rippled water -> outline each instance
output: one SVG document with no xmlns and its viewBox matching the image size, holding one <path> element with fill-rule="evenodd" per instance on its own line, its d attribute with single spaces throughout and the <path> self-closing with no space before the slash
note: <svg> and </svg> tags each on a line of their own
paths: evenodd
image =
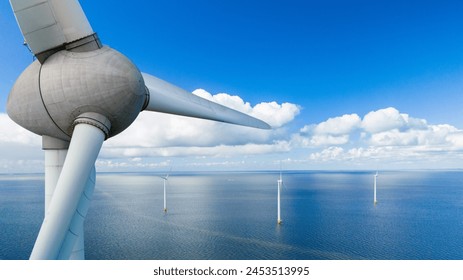
<svg viewBox="0 0 463 280">
<path fill-rule="evenodd" d="M 373 204 L 373 172 L 287 172 L 282 175 L 287 188 L 282 190 L 281 203 L 283 224 L 276 225 L 276 185 L 279 174 L 270 172 L 174 174 L 169 177 L 168 194 L 168 213 L 163 213 L 163 192 L 162 179 L 153 174 L 98 174 L 96 189 L 86 222 L 85 234 L 87 259 L 463 259 L 463 172 L 451 171 L 442 172 L 417 171 L 413 172 L 381 172 L 378 178 L 378 205 Z M 28 259 L 43 217 L 43 175 L 0 175 L 0 259 Z"/>
</svg>

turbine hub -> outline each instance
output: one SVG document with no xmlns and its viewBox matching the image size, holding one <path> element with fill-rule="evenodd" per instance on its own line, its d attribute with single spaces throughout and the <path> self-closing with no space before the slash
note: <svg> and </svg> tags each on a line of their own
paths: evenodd
<svg viewBox="0 0 463 280">
<path fill-rule="evenodd" d="M 93 51 L 83 52 L 72 52 L 64 50 L 51 55 L 42 65 L 37 60 L 29 66 L 19 77 L 10 93 L 7 104 L 7 111 L 10 118 L 23 127 L 37 134 L 50 136 L 64 140 L 70 140 L 73 130 L 73 122 L 81 115 L 87 113 L 95 113 L 105 116 L 111 124 L 111 129 L 107 132 L 107 136 L 111 137 L 123 131 L 135 120 L 146 101 L 148 93 L 140 72 L 130 60 L 120 53 L 108 47 L 104 47 Z"/>
</svg>

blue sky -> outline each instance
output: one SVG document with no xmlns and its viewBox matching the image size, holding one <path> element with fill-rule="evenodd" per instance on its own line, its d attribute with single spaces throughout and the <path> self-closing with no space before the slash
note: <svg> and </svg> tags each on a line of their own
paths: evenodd
<svg viewBox="0 0 463 280">
<path fill-rule="evenodd" d="M 191 134 L 181 133 L 173 128 L 166 132 L 171 137 L 159 136 L 163 130 L 154 128 L 160 140 L 135 147 L 122 139 L 110 142 L 100 156 L 100 170 L 160 168 L 173 164 L 185 169 L 276 169 L 278 160 L 284 160 L 288 169 L 367 169 L 387 166 L 393 168 L 457 168 L 463 166 L 461 152 L 463 148 L 463 121 L 460 115 L 463 96 L 463 1 L 337 1 L 243 1 L 239 0 L 209 1 L 136 1 L 132 6 L 125 1 L 97 1 L 81 0 L 81 4 L 92 26 L 103 42 L 128 56 L 142 70 L 191 91 L 202 89 L 212 95 L 227 93 L 220 102 L 230 105 L 235 95 L 241 98 L 244 111 L 248 101 L 251 108 L 246 111 L 257 116 L 272 115 L 273 119 L 263 119 L 276 126 L 273 132 L 263 132 L 193 121 Z M 4 114 L 7 95 L 16 78 L 32 59 L 26 48 L 7 0 L 0 3 L 0 114 Z M 41 161 L 40 146 L 34 138 L 13 142 L 11 134 L 0 135 L 0 141 L 28 149 L 38 144 L 38 155 L 24 155 L 21 160 Z M 4 170 L 18 168 L 16 155 L 7 155 L 3 161 Z M 191 139 L 201 135 L 218 134 L 216 130 L 223 134 L 197 143 Z M 155 114 L 145 117 L 147 123 L 166 119 Z M 168 119 L 174 127 L 186 120 Z M 138 129 L 150 129 L 141 122 Z M 254 107 L 261 103 L 268 106 Z"/>
</svg>

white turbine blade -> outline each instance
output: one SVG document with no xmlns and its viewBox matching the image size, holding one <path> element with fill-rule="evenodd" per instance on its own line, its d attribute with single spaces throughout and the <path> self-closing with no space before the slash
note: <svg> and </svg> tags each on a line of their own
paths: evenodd
<svg viewBox="0 0 463 280">
<path fill-rule="evenodd" d="M 168 173 L 166 174 L 165 179 L 167 180 L 169 176 L 172 171 L 172 166 L 171 166 Z"/>
<path fill-rule="evenodd" d="M 85 215 L 85 201 L 80 201 L 83 196 L 96 159 L 101 148 L 102 144 L 105 139 L 105 133 L 95 126 L 85 123 L 76 124 L 71 140 L 68 152 L 59 178 L 35 244 L 30 259 L 69 259 L 74 243 L 77 239 L 80 226 L 83 222 Z M 69 233 L 77 236 L 74 240 L 68 236 Z"/>
<path fill-rule="evenodd" d="M 150 93 L 149 102 L 145 110 L 172 114 L 184 116 L 211 120 L 228 123 L 251 127 L 263 129 L 270 129 L 271 127 L 266 123 L 260 120 L 219 104 L 210 101 L 195 95 L 169 83 L 146 73 L 142 73 L 145 83 Z"/>
<path fill-rule="evenodd" d="M 283 188 L 287 191 L 288 190 L 285 183 L 283 181 L 282 184 Z"/>
<path fill-rule="evenodd" d="M 63 44 L 73 42 L 93 34 L 94 33 L 81 7 L 80 3 L 76 0 L 9 0 L 22 33 L 26 42 L 33 53 L 37 55 L 63 45 Z"/>
</svg>

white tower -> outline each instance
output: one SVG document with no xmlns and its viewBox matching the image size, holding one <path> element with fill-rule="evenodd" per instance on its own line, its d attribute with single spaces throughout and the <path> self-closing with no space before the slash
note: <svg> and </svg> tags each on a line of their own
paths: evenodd
<svg viewBox="0 0 463 280">
<path fill-rule="evenodd" d="M 167 179 L 168 178 L 164 179 L 164 212 L 167 212 L 167 208 L 166 195 L 166 183 Z"/>
<path fill-rule="evenodd" d="M 377 180 L 378 172 L 376 172 L 376 174 L 374 176 L 374 204 L 378 203 L 377 202 L 376 194 L 377 190 L 376 192 L 377 184 Z"/>
<path fill-rule="evenodd" d="M 164 212 L 167 212 L 167 207 L 166 190 L 166 185 L 168 178 L 169 174 L 165 175 L 167 176 L 160 177 L 163 179 L 163 183 L 164 197 Z"/>
<path fill-rule="evenodd" d="M 280 176 L 278 180 L 277 181 L 277 188 L 278 186 L 277 195 L 277 224 L 281 224 L 282 223 L 281 216 L 280 197 L 280 192 L 282 185 L 283 181 L 282 180 L 282 175 L 280 171 Z"/>
</svg>

